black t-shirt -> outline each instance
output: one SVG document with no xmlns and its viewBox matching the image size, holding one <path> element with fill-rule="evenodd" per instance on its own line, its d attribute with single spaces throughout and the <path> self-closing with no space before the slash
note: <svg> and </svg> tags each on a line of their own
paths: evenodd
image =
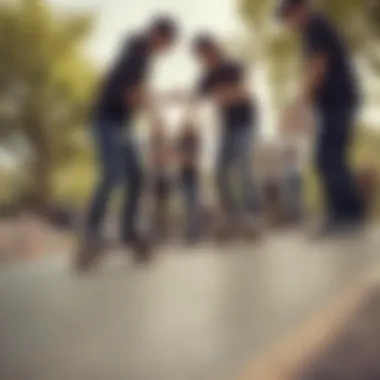
<svg viewBox="0 0 380 380">
<path fill-rule="evenodd" d="M 198 94 L 201 96 L 205 96 L 212 95 L 213 92 L 224 86 L 239 84 L 246 80 L 244 71 L 242 67 L 239 63 L 232 61 L 224 61 L 209 71 L 204 74 L 199 83 Z M 253 101 L 249 97 L 246 99 L 237 101 L 235 103 L 228 106 L 220 107 L 219 112 L 223 125 L 227 128 L 245 128 L 253 125 L 254 113 Z"/>
<path fill-rule="evenodd" d="M 340 107 L 351 107 L 356 105 L 359 99 L 358 90 L 356 80 L 347 50 L 334 27 L 323 16 L 316 14 L 311 17 L 306 28 L 304 37 L 306 60 L 316 54 L 323 54 L 327 60 L 327 72 L 323 80 L 315 95 L 315 101 L 317 106 L 323 110 Z"/>
<path fill-rule="evenodd" d="M 183 173 L 196 171 L 198 164 L 199 157 L 200 151 L 200 140 L 198 134 L 194 131 L 185 131 L 179 138 L 178 145 L 178 149 L 179 153 L 182 157 L 181 162 L 181 169 Z"/>
<path fill-rule="evenodd" d="M 134 116 L 134 108 L 125 101 L 125 95 L 128 89 L 141 85 L 146 79 L 150 60 L 150 56 L 148 46 L 148 39 L 144 36 L 133 36 L 126 44 L 124 49 L 120 57 L 107 76 L 101 88 L 100 95 L 95 108 L 95 115 L 121 124 L 130 118 Z"/>
</svg>

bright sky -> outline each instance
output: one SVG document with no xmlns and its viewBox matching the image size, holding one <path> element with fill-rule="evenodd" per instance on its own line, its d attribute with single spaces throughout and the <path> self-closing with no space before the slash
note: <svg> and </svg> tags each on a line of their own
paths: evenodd
<svg viewBox="0 0 380 380">
<path fill-rule="evenodd" d="M 52 4 L 61 6 L 70 10 L 87 11 L 94 12 L 96 19 L 96 28 L 90 46 L 90 53 L 99 64 L 107 64 L 117 49 L 118 45 L 126 33 L 145 25 L 148 20 L 156 13 L 168 12 L 177 18 L 182 28 L 183 40 L 173 53 L 160 66 L 160 72 L 157 76 L 160 83 L 169 86 L 174 83 L 189 83 L 194 72 L 192 61 L 188 54 L 186 40 L 199 30 L 209 29 L 226 38 L 237 34 L 241 28 L 235 9 L 234 0 L 142 0 L 132 1 L 108 0 L 49 0 Z"/>
</svg>

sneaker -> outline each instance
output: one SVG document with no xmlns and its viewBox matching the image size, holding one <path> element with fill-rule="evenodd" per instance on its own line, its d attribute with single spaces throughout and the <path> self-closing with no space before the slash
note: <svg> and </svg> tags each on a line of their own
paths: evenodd
<svg viewBox="0 0 380 380">
<path fill-rule="evenodd" d="M 257 225 L 243 225 L 240 231 L 241 238 L 245 240 L 253 242 L 258 240 L 261 235 L 260 230 Z"/>
<path fill-rule="evenodd" d="M 151 240 L 146 237 L 135 235 L 137 236 L 130 237 L 124 241 L 124 244 L 129 247 L 133 250 L 133 255 L 136 262 L 141 263 L 146 263 L 150 261 L 152 257 L 152 245 Z"/>
<path fill-rule="evenodd" d="M 233 240 L 237 235 L 237 231 L 236 226 L 234 226 L 230 223 L 225 223 L 217 229 L 216 233 L 216 237 L 219 242 L 229 242 Z"/>
<path fill-rule="evenodd" d="M 260 237 L 263 226 L 263 218 L 259 216 L 250 216 L 252 217 L 247 217 L 242 220 L 238 227 L 239 231 L 239 235 L 245 240 L 251 241 L 255 241 Z"/>
<path fill-rule="evenodd" d="M 200 242 L 201 239 L 199 234 L 187 234 L 189 235 L 185 236 L 184 242 L 187 246 L 192 247 L 196 245 Z"/>
<path fill-rule="evenodd" d="M 334 221 L 330 220 L 330 221 L 325 222 L 322 226 L 318 228 L 313 237 L 318 239 L 340 237 L 344 237 L 357 236 L 357 234 L 362 232 L 364 228 L 364 223 L 362 220 L 342 221 Z"/>
<path fill-rule="evenodd" d="M 104 251 L 105 245 L 104 241 L 99 238 L 91 237 L 93 238 L 85 238 L 83 242 L 81 243 L 78 251 L 75 256 L 75 260 L 74 265 L 75 269 L 79 271 L 87 271 L 94 267 L 102 255 Z"/>
</svg>

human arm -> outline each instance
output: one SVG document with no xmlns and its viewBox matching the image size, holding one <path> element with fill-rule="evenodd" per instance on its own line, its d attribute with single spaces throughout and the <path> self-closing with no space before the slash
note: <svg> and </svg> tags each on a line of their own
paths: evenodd
<svg viewBox="0 0 380 380">
<path fill-rule="evenodd" d="M 307 50 L 307 56 L 304 83 L 303 91 L 302 95 L 305 102 L 310 103 L 312 100 L 315 94 L 322 84 L 326 75 L 331 54 L 336 50 L 337 40 L 336 36 L 330 25 L 324 22 L 319 21 L 313 23 L 309 28 L 306 36 Z"/>
<path fill-rule="evenodd" d="M 310 107 L 305 102 L 301 97 L 297 99 L 292 101 L 283 111 L 280 117 L 279 124 L 279 131 L 281 138 L 287 138 L 293 136 L 305 136 L 310 135 L 313 131 L 315 122 L 314 117 L 314 113 Z"/>
<path fill-rule="evenodd" d="M 247 88 L 241 83 L 232 84 L 221 86 L 217 88 L 212 92 L 211 97 L 216 103 L 220 105 L 225 106 L 236 103 L 238 101 L 246 99 L 249 97 L 249 92 Z"/>
<path fill-rule="evenodd" d="M 326 55 L 321 52 L 314 54 L 310 59 L 307 65 L 304 85 L 302 97 L 306 103 L 310 103 L 313 99 L 314 95 L 322 83 L 326 74 L 327 62 Z"/>
</svg>

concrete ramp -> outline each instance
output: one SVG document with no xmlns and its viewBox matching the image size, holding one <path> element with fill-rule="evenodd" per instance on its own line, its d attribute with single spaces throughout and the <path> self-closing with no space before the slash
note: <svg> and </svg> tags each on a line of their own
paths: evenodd
<svg viewBox="0 0 380 380">
<path fill-rule="evenodd" d="M 105 380 L 216 380 L 233 379 L 281 339 L 318 314 L 356 284 L 379 264 L 378 251 L 380 240 L 379 230 L 375 229 L 365 236 L 351 240 L 319 243 L 309 242 L 301 232 L 290 232 L 270 237 L 256 245 L 234 245 L 222 247 L 208 245 L 192 250 L 174 246 L 162 249 L 149 267 L 137 267 L 119 252 L 109 256 L 97 273 L 79 277 L 71 273 L 67 256 L 58 254 L 34 263 L 0 267 L 0 380 Z"/>
</svg>

